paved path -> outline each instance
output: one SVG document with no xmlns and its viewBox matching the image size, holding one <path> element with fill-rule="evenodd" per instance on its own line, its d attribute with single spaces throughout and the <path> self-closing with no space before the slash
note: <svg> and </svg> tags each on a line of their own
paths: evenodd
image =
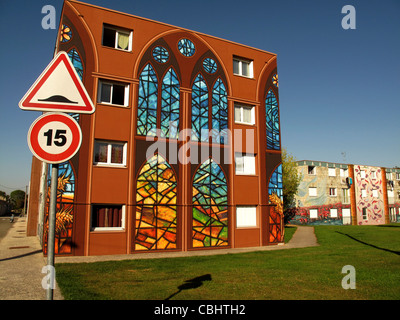
<svg viewBox="0 0 400 320">
<path fill-rule="evenodd" d="M 6 235 L 0 241 L 0 300 L 46 300 L 46 291 L 42 287 L 42 281 L 45 276 L 42 272 L 42 268 L 47 265 L 47 261 L 42 252 L 40 244 L 37 237 L 26 237 L 26 218 L 17 218 Z M 56 257 L 56 263 L 94 262 L 99 261 L 121 260 L 134 259 L 146 259 L 171 257 L 199 256 L 221 254 L 228 254 L 256 251 L 269 251 L 318 246 L 313 227 L 298 226 L 297 230 L 288 244 L 262 247 L 242 248 L 180 252 L 152 253 L 143 253 L 139 254 L 79 257 Z M 63 299 L 57 287 L 54 292 L 54 300 L 59 300 Z"/>
</svg>

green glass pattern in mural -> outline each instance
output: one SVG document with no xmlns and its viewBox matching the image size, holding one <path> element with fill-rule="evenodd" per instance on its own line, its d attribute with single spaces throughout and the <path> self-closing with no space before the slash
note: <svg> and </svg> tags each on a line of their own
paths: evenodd
<svg viewBox="0 0 400 320">
<path fill-rule="evenodd" d="M 228 124 L 228 105 L 227 92 L 224 84 L 222 80 L 218 78 L 213 88 L 212 95 L 212 135 L 214 143 L 227 144 L 228 142 L 227 134 Z"/>
<path fill-rule="evenodd" d="M 266 114 L 266 126 L 267 144 L 267 148 L 274 150 L 280 150 L 280 139 L 279 116 L 279 112 L 277 100 L 275 95 L 273 91 L 269 90 L 267 94 L 265 102 Z"/>
<path fill-rule="evenodd" d="M 228 201 L 227 196 L 228 192 L 226 178 L 222 168 L 214 161 L 210 158 L 200 165 L 194 176 L 193 188 L 192 233 L 193 247 L 205 247 L 228 246 Z"/>
<path fill-rule="evenodd" d="M 137 180 L 136 206 L 135 250 L 149 250 L 172 249 L 176 248 L 177 220 L 177 180 L 173 170 L 167 161 L 161 155 L 155 155 L 143 165 Z"/>
<path fill-rule="evenodd" d="M 198 74 L 194 82 L 192 89 L 192 140 L 199 141 L 208 142 L 208 107 L 209 109 L 208 89 L 207 85 L 202 75 Z"/>
</svg>

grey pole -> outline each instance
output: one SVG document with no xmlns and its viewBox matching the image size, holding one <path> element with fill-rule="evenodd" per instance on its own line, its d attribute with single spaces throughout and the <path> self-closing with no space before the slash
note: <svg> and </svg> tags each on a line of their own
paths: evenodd
<svg viewBox="0 0 400 320">
<path fill-rule="evenodd" d="M 55 284 L 55 279 L 52 277 L 55 277 L 54 266 L 55 244 L 55 234 L 56 212 L 56 204 L 58 181 L 58 172 L 59 164 L 52 164 L 51 175 L 51 188 L 50 192 L 49 215 L 48 243 L 47 250 L 47 257 L 48 271 L 50 271 L 50 284 L 47 288 L 46 295 L 46 300 L 53 300 L 53 288 Z"/>
</svg>

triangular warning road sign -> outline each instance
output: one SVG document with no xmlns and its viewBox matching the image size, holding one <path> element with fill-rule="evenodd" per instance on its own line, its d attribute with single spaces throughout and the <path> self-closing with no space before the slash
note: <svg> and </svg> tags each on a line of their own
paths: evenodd
<svg viewBox="0 0 400 320">
<path fill-rule="evenodd" d="M 28 91 L 19 103 L 19 107 L 24 110 L 45 111 L 56 111 L 72 113 L 93 113 L 95 108 L 73 65 L 66 52 L 60 51 L 50 63 Z"/>
</svg>

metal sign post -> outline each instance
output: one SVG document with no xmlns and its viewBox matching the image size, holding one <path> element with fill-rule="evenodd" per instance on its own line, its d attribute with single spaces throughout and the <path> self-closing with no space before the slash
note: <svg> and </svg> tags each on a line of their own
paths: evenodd
<svg viewBox="0 0 400 320">
<path fill-rule="evenodd" d="M 56 212 L 57 189 L 58 185 L 58 174 L 59 164 L 52 164 L 51 175 L 50 197 L 49 210 L 48 233 L 48 237 L 47 258 L 48 270 L 50 269 L 50 284 L 47 288 L 46 295 L 46 300 L 53 300 L 53 293 L 55 282 L 54 262 L 55 252 L 55 234 Z"/>
</svg>

